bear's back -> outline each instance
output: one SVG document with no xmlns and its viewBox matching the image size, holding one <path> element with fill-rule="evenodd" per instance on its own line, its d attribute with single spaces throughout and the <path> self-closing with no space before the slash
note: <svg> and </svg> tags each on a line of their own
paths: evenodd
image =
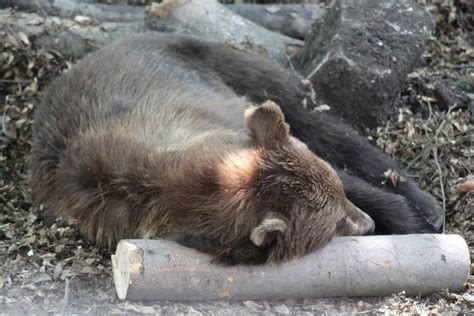
<svg viewBox="0 0 474 316">
<path fill-rule="evenodd" d="M 66 144 L 82 133 L 97 129 L 112 128 L 119 129 L 135 138 L 152 146 L 157 150 L 179 148 L 193 142 L 195 138 L 208 134 L 219 133 L 229 129 L 237 131 L 244 130 L 243 115 L 247 101 L 237 96 L 216 77 L 212 73 L 196 69 L 174 52 L 167 49 L 173 38 L 164 36 L 133 36 L 127 39 L 119 41 L 86 57 L 65 74 L 50 85 L 47 91 L 42 104 L 36 112 L 36 129 L 35 136 L 39 143 L 48 144 L 58 154 L 65 149 Z"/>
</svg>

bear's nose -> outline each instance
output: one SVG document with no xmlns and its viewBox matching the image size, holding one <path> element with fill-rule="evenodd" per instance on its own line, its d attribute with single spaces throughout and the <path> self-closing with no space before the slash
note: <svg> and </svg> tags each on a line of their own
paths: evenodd
<svg viewBox="0 0 474 316">
<path fill-rule="evenodd" d="M 365 227 L 365 234 L 362 235 L 372 235 L 374 233 L 375 229 L 375 223 L 373 219 L 369 216 L 367 215 Z"/>
</svg>

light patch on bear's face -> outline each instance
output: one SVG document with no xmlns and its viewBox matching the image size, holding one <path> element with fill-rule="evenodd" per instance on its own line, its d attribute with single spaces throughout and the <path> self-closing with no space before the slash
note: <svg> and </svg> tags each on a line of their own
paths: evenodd
<svg viewBox="0 0 474 316">
<path fill-rule="evenodd" d="M 219 184 L 226 190 L 239 190 L 251 186 L 255 176 L 260 160 L 260 156 L 258 150 L 252 149 L 244 149 L 228 154 L 219 166 L 217 171 Z"/>
</svg>

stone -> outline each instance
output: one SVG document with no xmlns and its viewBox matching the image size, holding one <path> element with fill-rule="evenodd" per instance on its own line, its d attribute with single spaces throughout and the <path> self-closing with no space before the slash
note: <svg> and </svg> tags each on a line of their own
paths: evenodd
<svg viewBox="0 0 474 316">
<path fill-rule="evenodd" d="M 430 37 L 434 26 L 431 15 L 424 9 L 409 0 L 336 0 L 328 9 L 326 16 L 320 21 L 315 23 L 306 39 L 305 45 L 295 59 L 301 73 L 313 83 L 318 100 L 330 106 L 331 110 L 342 116 L 344 120 L 361 129 L 374 127 L 385 122 L 394 107 L 407 76 L 414 68 L 424 50 L 425 44 Z"/>
</svg>

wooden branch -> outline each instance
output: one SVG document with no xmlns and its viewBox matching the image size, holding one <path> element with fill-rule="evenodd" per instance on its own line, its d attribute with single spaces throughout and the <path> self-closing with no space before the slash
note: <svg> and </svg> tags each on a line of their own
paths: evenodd
<svg viewBox="0 0 474 316">
<path fill-rule="evenodd" d="M 255 50 L 267 55 L 284 66 L 289 67 L 287 47 L 292 46 L 302 47 L 303 42 L 277 33 L 272 32 L 240 16 L 233 13 L 228 9 L 214 0 L 164 0 L 162 3 L 151 6 L 146 21 L 150 29 L 165 32 L 173 32 L 191 35 L 202 39 L 227 43 L 238 48 Z"/>
<path fill-rule="evenodd" d="M 45 13 L 51 16 L 56 16 L 64 18 L 73 18 L 79 15 L 89 17 L 94 20 L 104 22 L 126 22 L 139 21 L 144 18 L 146 7 L 142 6 L 127 5 L 127 1 L 98 1 L 102 3 L 86 2 L 79 0 L 4 0 L 0 2 L 0 9 L 11 8 L 27 12 Z M 234 4 L 225 6 L 233 12 L 269 30 L 274 31 L 295 38 L 303 39 L 306 33 L 314 22 L 322 17 L 325 12 L 324 8 L 317 4 L 285 5 L 277 5 Z M 114 3 L 112 5 L 103 3 Z"/>
<path fill-rule="evenodd" d="M 470 267 L 469 249 L 463 238 L 458 235 L 420 235 L 349 237 L 336 238 L 327 246 L 318 252 L 280 266 L 237 266 L 225 267 L 211 264 L 209 256 L 166 240 L 122 240 L 117 247 L 116 254 L 112 256 L 112 264 L 115 286 L 119 298 L 131 300 L 221 300 L 270 299 L 347 296 L 382 296 L 405 291 L 407 295 L 427 294 L 444 289 L 455 291 L 461 290 L 469 275 Z"/>
<path fill-rule="evenodd" d="M 144 7 L 121 4 L 110 5 L 97 3 L 88 3 L 78 0 L 2 0 L 0 3 L 0 9 L 11 8 L 16 8 L 17 10 L 48 14 L 48 15 L 66 18 L 73 18 L 78 15 L 86 16 L 98 21 L 117 22 L 127 22 L 143 20 L 145 9 Z"/>
<path fill-rule="evenodd" d="M 318 21 L 325 15 L 326 9 L 316 4 L 297 4 L 289 5 L 285 4 L 281 5 L 277 5 L 273 4 L 269 5 L 243 4 L 235 4 L 225 6 L 233 12 L 267 29 L 295 38 L 304 39 L 306 33 L 310 30 L 311 26 L 315 21 Z"/>
<path fill-rule="evenodd" d="M 65 54 L 79 59 L 86 53 L 108 43 L 113 40 L 131 33 L 150 31 L 173 32 L 191 35 L 206 40 L 226 43 L 238 49 L 256 51 L 267 55 L 285 67 L 289 67 L 289 55 L 295 52 L 298 47 L 302 47 L 303 42 L 268 30 L 234 13 L 214 0 L 166 0 L 162 3 L 152 5 L 146 16 L 143 7 L 136 7 L 124 5 L 109 5 L 93 3 L 86 3 L 79 0 L 6 0 L 0 4 L 0 8 L 15 6 L 20 10 L 32 11 L 46 19 L 52 16 L 63 18 L 60 24 L 66 24 L 66 30 L 60 26 L 62 37 L 59 41 L 68 45 L 58 45 L 66 47 L 74 52 Z M 20 23 L 27 35 L 32 28 L 30 24 Z M 78 15 L 92 18 L 88 23 L 84 23 L 83 19 L 77 19 Z M 85 40 L 85 46 L 92 46 L 92 49 L 84 49 L 82 44 Z M 58 42 L 54 33 L 50 40 L 54 42 Z M 78 42 L 82 49 L 76 49 Z M 93 21 L 103 22 L 99 25 Z"/>
</svg>

